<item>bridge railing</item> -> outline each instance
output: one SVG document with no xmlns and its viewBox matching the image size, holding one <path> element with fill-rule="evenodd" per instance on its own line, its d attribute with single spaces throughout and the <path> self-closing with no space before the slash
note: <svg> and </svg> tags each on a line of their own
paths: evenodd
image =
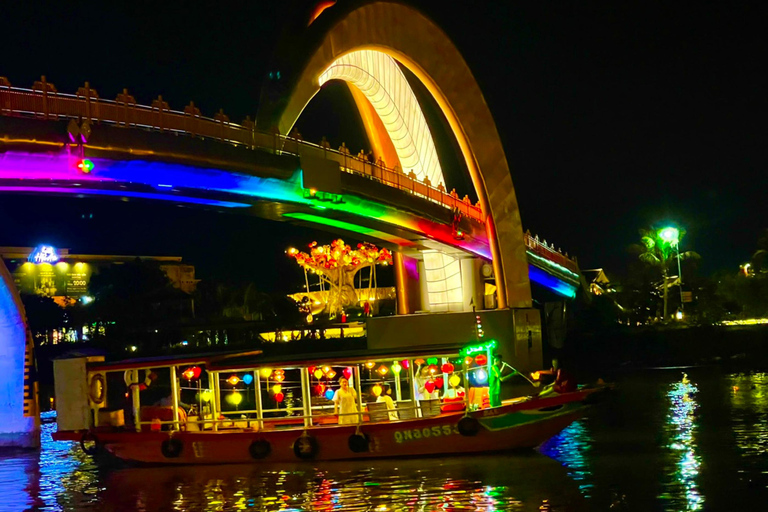
<svg viewBox="0 0 768 512">
<path fill-rule="evenodd" d="M 560 250 L 555 249 L 554 245 L 548 245 L 545 240 L 540 242 L 538 235 L 532 236 L 530 232 L 526 231 L 524 235 L 526 246 L 531 252 L 560 265 L 576 273 L 579 273 L 579 268 L 575 259 L 571 259 L 567 254 L 563 254 Z"/>
<path fill-rule="evenodd" d="M 172 110 L 160 95 L 150 106 L 138 104 L 133 96 L 125 90 L 114 100 L 99 99 L 97 92 L 86 83 L 75 95 L 58 92 L 54 85 L 42 78 L 32 89 L 11 87 L 7 80 L 0 76 L 0 115 L 36 117 L 46 119 L 62 119 L 71 118 L 101 123 L 163 131 L 215 139 L 230 143 L 273 152 L 293 154 L 298 156 L 310 154 L 339 162 L 342 170 L 367 177 L 392 187 L 408 191 L 484 224 L 485 219 L 479 204 L 472 204 L 468 198 L 461 199 L 455 192 L 448 193 L 441 187 L 434 187 L 427 181 L 421 181 L 398 170 L 359 159 L 344 151 L 339 151 L 278 134 L 273 134 L 256 131 L 254 122 L 247 118 L 242 124 L 234 123 L 221 111 L 212 118 L 202 116 L 199 109 L 192 103 L 182 111 Z"/>
</svg>

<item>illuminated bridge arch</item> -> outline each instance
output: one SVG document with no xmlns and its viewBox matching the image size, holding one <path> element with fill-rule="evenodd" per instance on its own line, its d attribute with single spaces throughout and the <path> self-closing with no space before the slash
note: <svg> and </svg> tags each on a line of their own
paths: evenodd
<svg viewBox="0 0 768 512">
<path fill-rule="evenodd" d="M 458 143 L 485 215 L 496 281 L 499 307 L 530 307 L 532 302 L 524 238 L 517 201 L 506 157 L 493 118 L 477 83 L 468 66 L 453 43 L 436 25 L 415 9 L 396 3 L 374 2 L 353 10 L 332 25 L 322 24 L 324 14 L 308 28 L 316 43 L 304 68 L 297 76 L 285 78 L 294 80 L 288 98 L 267 95 L 262 97 L 259 121 L 263 128 L 276 125 L 281 133 L 289 133 L 305 107 L 320 89 L 321 77 L 347 56 L 365 50 L 386 54 L 412 72 L 424 85 L 441 109 Z M 273 104 L 265 104 L 270 97 Z"/>
</svg>

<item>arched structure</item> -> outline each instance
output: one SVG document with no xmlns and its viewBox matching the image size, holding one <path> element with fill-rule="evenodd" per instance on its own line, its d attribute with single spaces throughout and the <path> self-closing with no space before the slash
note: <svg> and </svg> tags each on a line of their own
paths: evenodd
<svg viewBox="0 0 768 512">
<path fill-rule="evenodd" d="M 266 124 L 276 125 L 282 134 L 289 132 L 307 104 L 320 89 L 320 76 L 346 55 L 365 50 L 386 54 L 413 73 L 424 85 L 442 111 L 459 145 L 487 220 L 487 226 L 497 286 L 498 307 L 530 307 L 532 302 L 523 232 L 515 193 L 505 154 L 493 118 L 474 77 L 458 50 L 443 32 L 420 12 L 405 5 L 388 2 L 374 2 L 355 9 L 331 25 L 320 23 L 325 13 L 307 29 L 323 32 L 310 35 L 314 49 L 302 71 L 294 77 L 286 98 L 263 94 L 259 121 L 264 129 Z M 263 104 L 271 98 L 273 105 Z"/>
<path fill-rule="evenodd" d="M 15 287 L 13 279 L 1 258 L 0 260 L 0 377 L 0 442 L 0 447 L 12 447 L 35 448 L 39 446 L 39 434 L 35 386 L 30 374 L 32 370 L 32 353 L 31 340 L 28 336 L 23 305 Z"/>
</svg>

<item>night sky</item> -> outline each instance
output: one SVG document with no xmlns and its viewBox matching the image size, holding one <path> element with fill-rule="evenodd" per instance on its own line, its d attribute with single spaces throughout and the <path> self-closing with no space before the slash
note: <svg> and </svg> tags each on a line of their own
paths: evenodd
<svg viewBox="0 0 768 512">
<path fill-rule="evenodd" d="M 622 273 L 632 257 L 625 248 L 639 239 L 638 229 L 673 221 L 688 229 L 680 249 L 700 252 L 705 272 L 733 268 L 749 259 L 761 231 L 766 228 L 766 79 L 765 8 L 761 2 L 640 2 L 592 1 L 544 2 L 538 1 L 411 2 L 439 24 L 460 49 L 479 82 L 496 121 L 510 163 L 524 226 L 578 257 L 582 268 L 604 267 L 610 276 Z M 146 105 L 159 94 L 179 111 L 192 99 L 207 116 L 222 108 L 235 122 L 255 113 L 274 45 L 285 20 L 305 17 L 313 2 L 251 2 L 5 2 L 0 13 L 0 74 L 17 86 L 28 87 L 43 74 L 63 92 L 73 92 L 87 80 L 106 99 L 126 88 Z M 301 245 L 314 239 L 329 240 L 332 236 L 257 219 L 165 205 L 9 196 L 0 196 L 0 245 L 31 245 L 47 241 L 77 252 L 180 255 L 198 267 L 198 277 L 259 279 L 267 291 L 286 287 L 279 274 L 289 268 L 282 251 L 290 244 Z M 362 144 L 351 102 L 329 92 L 320 94 L 300 121 L 305 139 L 325 133 L 335 146 L 344 141 L 354 148 Z"/>
</svg>

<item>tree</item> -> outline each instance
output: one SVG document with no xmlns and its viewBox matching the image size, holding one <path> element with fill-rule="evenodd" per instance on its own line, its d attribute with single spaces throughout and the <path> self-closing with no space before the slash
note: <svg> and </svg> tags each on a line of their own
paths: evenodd
<svg viewBox="0 0 768 512">
<path fill-rule="evenodd" d="M 679 253 L 679 242 L 686 232 L 669 226 L 661 229 L 644 229 L 640 231 L 641 239 L 644 249 L 639 256 L 640 260 L 647 265 L 657 268 L 662 272 L 663 311 L 664 322 L 668 321 L 668 288 L 675 284 L 682 286 L 682 279 L 679 274 L 676 282 L 669 282 L 668 274 L 669 266 L 675 262 L 674 256 L 677 256 L 678 269 L 681 260 L 692 258 L 701 258 L 698 254 L 692 251 L 688 251 L 684 253 Z"/>
</svg>

